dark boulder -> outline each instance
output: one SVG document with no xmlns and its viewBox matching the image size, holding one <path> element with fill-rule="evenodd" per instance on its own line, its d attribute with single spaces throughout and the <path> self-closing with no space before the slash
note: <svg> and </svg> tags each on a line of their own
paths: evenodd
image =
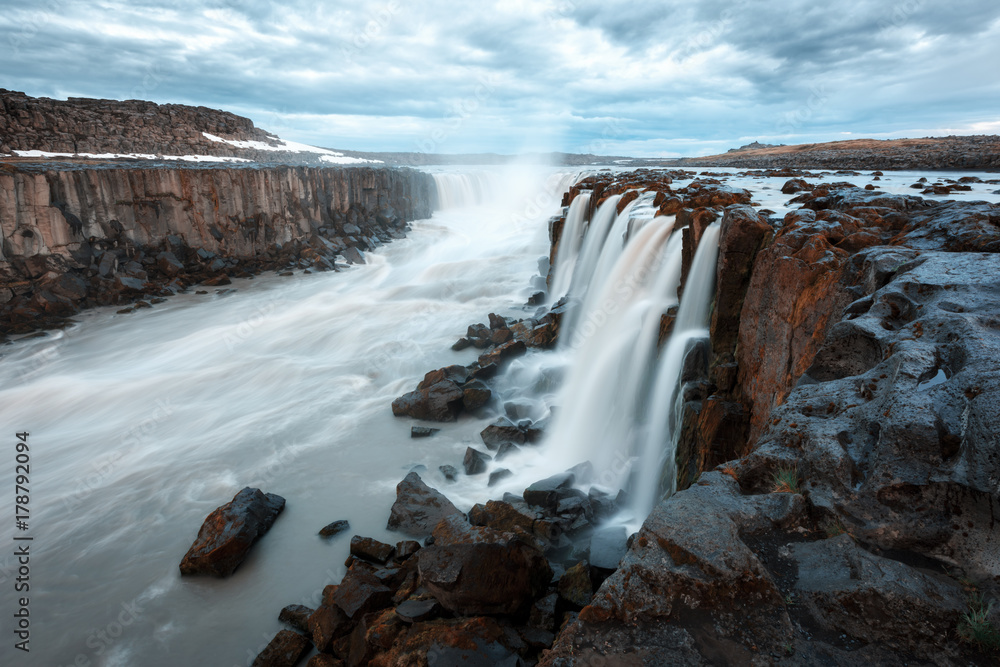
<svg viewBox="0 0 1000 667">
<path fill-rule="evenodd" d="M 392 411 L 395 416 L 409 416 L 421 420 L 442 422 L 455 421 L 462 410 L 464 394 L 462 389 L 458 384 L 451 380 L 444 379 L 434 384 L 408 393 L 394 400 L 392 404 Z"/>
<path fill-rule="evenodd" d="M 468 446 L 463 460 L 463 464 L 466 475 L 475 475 L 480 474 L 486 471 L 490 457 Z"/>
<path fill-rule="evenodd" d="M 790 179 L 782 186 L 781 191 L 784 194 L 794 194 L 806 190 L 812 190 L 814 187 L 802 179 Z"/>
<path fill-rule="evenodd" d="M 350 528 L 350 523 L 346 520 L 337 520 L 327 525 L 319 531 L 319 535 L 323 537 L 332 537 Z"/>
<path fill-rule="evenodd" d="M 455 516 L 444 521 L 434 531 L 434 545 L 422 549 L 417 556 L 421 581 L 428 590 L 446 609 L 461 615 L 513 614 L 527 611 L 536 598 L 544 592 L 552 576 L 552 570 L 541 552 L 514 535 L 482 527 L 471 526 L 464 518 Z"/>
<path fill-rule="evenodd" d="M 333 603 L 351 619 L 358 620 L 365 614 L 383 609 L 391 604 L 394 591 L 385 585 L 368 569 L 356 564 L 351 567 L 332 596 Z"/>
<path fill-rule="evenodd" d="M 593 587 L 590 575 L 590 565 L 585 561 L 581 561 L 566 571 L 559 580 L 557 588 L 560 597 L 576 607 L 584 607 L 589 603 L 593 595 Z"/>
<path fill-rule="evenodd" d="M 214 510 L 205 520 L 196 539 L 180 564 L 180 570 L 183 575 L 206 574 L 221 577 L 229 576 L 244 559 L 254 543 L 268 531 L 285 505 L 284 498 L 247 487 L 242 490 L 228 503 Z"/>
<path fill-rule="evenodd" d="M 424 600 L 409 600 L 402 603 L 396 608 L 395 612 L 404 622 L 411 623 L 429 620 L 439 615 L 441 608 L 437 601 L 432 598 Z"/>
<path fill-rule="evenodd" d="M 526 503 L 554 510 L 557 506 L 560 499 L 566 496 L 565 491 L 569 490 L 575 482 L 575 476 L 571 473 L 561 473 L 534 483 L 525 490 L 523 496 Z"/>
<path fill-rule="evenodd" d="M 485 405 L 490 400 L 492 393 L 490 389 L 481 381 L 476 380 L 468 383 L 462 386 L 463 396 L 462 402 L 464 409 L 470 411 L 475 410 Z"/>
<path fill-rule="evenodd" d="M 256 658 L 251 667 L 294 667 L 308 652 L 312 645 L 306 636 L 290 630 L 280 630 L 267 646 Z"/>
<path fill-rule="evenodd" d="M 392 556 L 395 550 L 393 546 L 368 537 L 356 536 L 351 538 L 350 549 L 350 554 L 361 559 L 377 563 L 386 563 Z"/>
<path fill-rule="evenodd" d="M 307 634 L 311 634 L 309 629 L 308 620 L 315 610 L 298 604 L 293 604 L 285 607 L 279 612 L 279 621 L 287 623 L 297 630 Z"/>
<path fill-rule="evenodd" d="M 387 527 L 391 530 L 397 530 L 416 537 L 422 537 L 430 535 L 435 525 L 445 517 L 462 514 L 444 495 L 424 483 L 416 472 L 411 472 L 396 487 L 397 497 L 392 507 Z"/>
</svg>

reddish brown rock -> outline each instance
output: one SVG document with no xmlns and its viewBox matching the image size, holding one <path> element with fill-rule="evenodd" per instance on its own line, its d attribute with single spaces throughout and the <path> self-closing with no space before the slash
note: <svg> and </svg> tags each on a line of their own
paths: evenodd
<svg viewBox="0 0 1000 667">
<path fill-rule="evenodd" d="M 715 307 L 712 314 L 711 327 L 711 338 L 714 354 L 719 355 L 733 354 L 739 335 L 740 316 L 756 258 L 761 249 L 767 246 L 774 232 L 772 226 L 750 206 L 738 205 L 727 208 L 722 220 L 719 243 L 719 257 L 717 265 Z"/>
<path fill-rule="evenodd" d="M 240 491 L 231 502 L 216 509 L 205 519 L 196 539 L 180 564 L 181 573 L 185 575 L 206 574 L 221 577 L 229 576 L 244 559 L 254 543 L 267 532 L 285 505 L 285 499 L 275 494 L 264 494 L 260 490 L 247 487 Z"/>
<path fill-rule="evenodd" d="M 457 614 L 470 615 L 512 614 L 526 611 L 537 597 L 544 592 L 552 576 L 552 571 L 544 555 L 512 534 L 469 525 L 463 518 L 453 517 L 441 523 L 434 533 L 435 543 L 417 553 L 417 557 L 421 582 L 444 607 Z"/>
<path fill-rule="evenodd" d="M 394 400 L 392 404 L 392 411 L 395 416 L 409 416 L 420 420 L 447 422 L 456 420 L 462 409 L 464 394 L 462 388 L 452 380 L 445 379 L 426 387 L 408 393 Z"/>
<path fill-rule="evenodd" d="M 410 472 L 397 486 L 397 496 L 390 513 L 387 528 L 391 530 L 397 530 L 415 537 L 423 537 L 429 535 L 437 523 L 449 516 L 462 514 L 444 495 L 424 483 L 416 472 Z"/>
<path fill-rule="evenodd" d="M 309 639 L 303 635 L 289 630 L 280 630 L 267 646 L 256 658 L 251 667 L 294 667 L 310 649 L 311 645 Z"/>
</svg>

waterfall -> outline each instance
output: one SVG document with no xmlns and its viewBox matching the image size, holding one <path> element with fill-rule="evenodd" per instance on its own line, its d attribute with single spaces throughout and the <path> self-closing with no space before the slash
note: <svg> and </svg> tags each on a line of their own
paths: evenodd
<svg viewBox="0 0 1000 667">
<path fill-rule="evenodd" d="M 566 357 L 567 368 L 562 388 L 555 400 L 554 420 L 547 439 L 551 459 L 563 466 L 590 460 L 598 474 L 595 483 L 609 490 L 628 488 L 637 519 L 642 520 L 661 496 L 661 482 L 667 478 L 663 491 L 673 493 L 675 482 L 674 458 L 680 405 L 678 388 L 685 357 L 692 342 L 706 338 L 713 295 L 720 224 L 707 227 L 696 251 L 671 337 L 662 347 L 658 346 L 662 315 L 679 301 L 676 297 L 682 265 L 682 235 L 674 229 L 674 217 L 654 217 L 654 192 L 642 194 L 616 215 L 619 197 L 609 197 L 598 209 L 589 225 L 582 223 L 572 203 L 560 245 L 567 251 L 557 252 L 553 299 L 564 289 L 574 298 L 562 324 L 559 349 Z"/>
<path fill-rule="evenodd" d="M 651 410 L 645 439 L 641 449 L 636 488 L 633 497 L 633 504 L 640 518 L 648 515 L 661 497 L 661 481 L 666 483 L 665 493 L 672 494 L 676 489 L 675 455 L 679 432 L 677 421 L 680 415 L 681 399 L 678 390 L 685 358 L 691 344 L 699 340 L 707 340 L 711 305 L 714 293 L 718 243 L 721 225 L 713 222 L 704 232 L 695 255 L 672 333 L 661 354 L 653 381 Z"/>
<path fill-rule="evenodd" d="M 568 211 L 557 251 L 550 290 L 553 301 L 564 296 L 569 288 L 574 269 L 586 229 L 584 218 L 591 196 L 591 192 L 581 192 L 573 200 Z"/>
<path fill-rule="evenodd" d="M 432 173 L 437 189 L 439 209 L 443 210 L 489 204 L 496 198 L 499 191 L 498 182 L 499 171 L 477 171 L 461 173 Z"/>
<path fill-rule="evenodd" d="M 658 331 L 662 302 L 650 290 L 651 286 L 661 284 L 660 276 L 673 274 L 673 264 L 680 264 L 679 244 L 669 242 L 673 225 L 672 218 L 660 218 L 664 222 L 646 226 L 631 239 L 612 271 L 607 284 L 598 286 L 601 296 L 596 302 L 602 305 L 582 315 L 574 336 L 560 343 L 571 348 L 572 360 L 560 398 L 550 439 L 555 460 L 576 463 L 588 460 L 603 472 L 602 486 L 621 486 L 635 436 L 638 402 L 630 398 L 636 393 L 630 385 L 632 379 L 623 371 L 631 366 L 636 350 L 645 349 L 639 336 L 649 330 L 650 319 L 654 320 Z"/>
</svg>

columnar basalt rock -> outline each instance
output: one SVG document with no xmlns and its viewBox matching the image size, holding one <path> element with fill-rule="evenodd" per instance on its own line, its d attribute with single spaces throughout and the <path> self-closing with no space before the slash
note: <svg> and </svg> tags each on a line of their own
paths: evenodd
<svg viewBox="0 0 1000 667">
<path fill-rule="evenodd" d="M 243 276 L 267 268 L 333 269 L 339 254 L 368 249 L 403 236 L 408 220 L 430 217 L 436 190 L 431 175 L 405 169 L 280 167 L 205 168 L 127 167 L 41 169 L 31 165 L 9 166 L 0 171 L 0 308 L 1 334 L 53 324 L 83 307 L 129 302 L 143 294 L 161 296 L 209 278 L 223 285 L 231 276 Z M 354 261 L 364 261 L 359 252 Z"/>
</svg>

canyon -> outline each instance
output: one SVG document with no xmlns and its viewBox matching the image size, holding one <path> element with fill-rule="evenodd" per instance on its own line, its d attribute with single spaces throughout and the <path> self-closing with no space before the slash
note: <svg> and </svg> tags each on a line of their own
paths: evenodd
<svg viewBox="0 0 1000 667">
<path fill-rule="evenodd" d="M 665 169 L 604 169 L 587 172 L 434 172 L 374 165 L 332 166 L 328 149 L 300 150 L 235 115 L 200 108 L 93 100 L 39 101 L 4 90 L 0 150 L 78 154 L 0 158 L 0 325 L 4 419 L 35 420 L 52 450 L 48 472 L 65 485 L 54 497 L 77 518 L 60 523 L 52 506 L 46 543 L 65 590 L 86 570 L 85 599 L 67 602 L 55 590 L 42 598 L 41 622 L 65 622 L 64 611 L 100 618 L 107 599 L 135 599 L 150 610 L 114 649 L 116 661 L 237 660 L 247 644 L 247 665 L 324 667 L 413 664 L 597 665 L 987 665 L 995 661 L 1000 592 L 1000 439 L 1000 281 L 1000 180 L 992 174 L 887 172 L 876 169 L 996 169 L 995 137 L 905 143 L 759 147 Z M 221 566 L 181 564 L 185 575 L 208 572 L 224 582 L 177 576 L 177 564 L 206 514 L 193 549 L 230 529 L 250 497 L 276 505 Z M 79 627 L 69 627 L 48 657 L 68 663 L 80 655 Z M 183 165 L 165 159 L 186 154 L 250 161 Z M 315 533 L 350 519 L 354 536 Z M 150 159 L 104 159 L 82 154 L 150 154 Z M 115 457 L 87 464 L 109 446 Z"/>
</svg>

